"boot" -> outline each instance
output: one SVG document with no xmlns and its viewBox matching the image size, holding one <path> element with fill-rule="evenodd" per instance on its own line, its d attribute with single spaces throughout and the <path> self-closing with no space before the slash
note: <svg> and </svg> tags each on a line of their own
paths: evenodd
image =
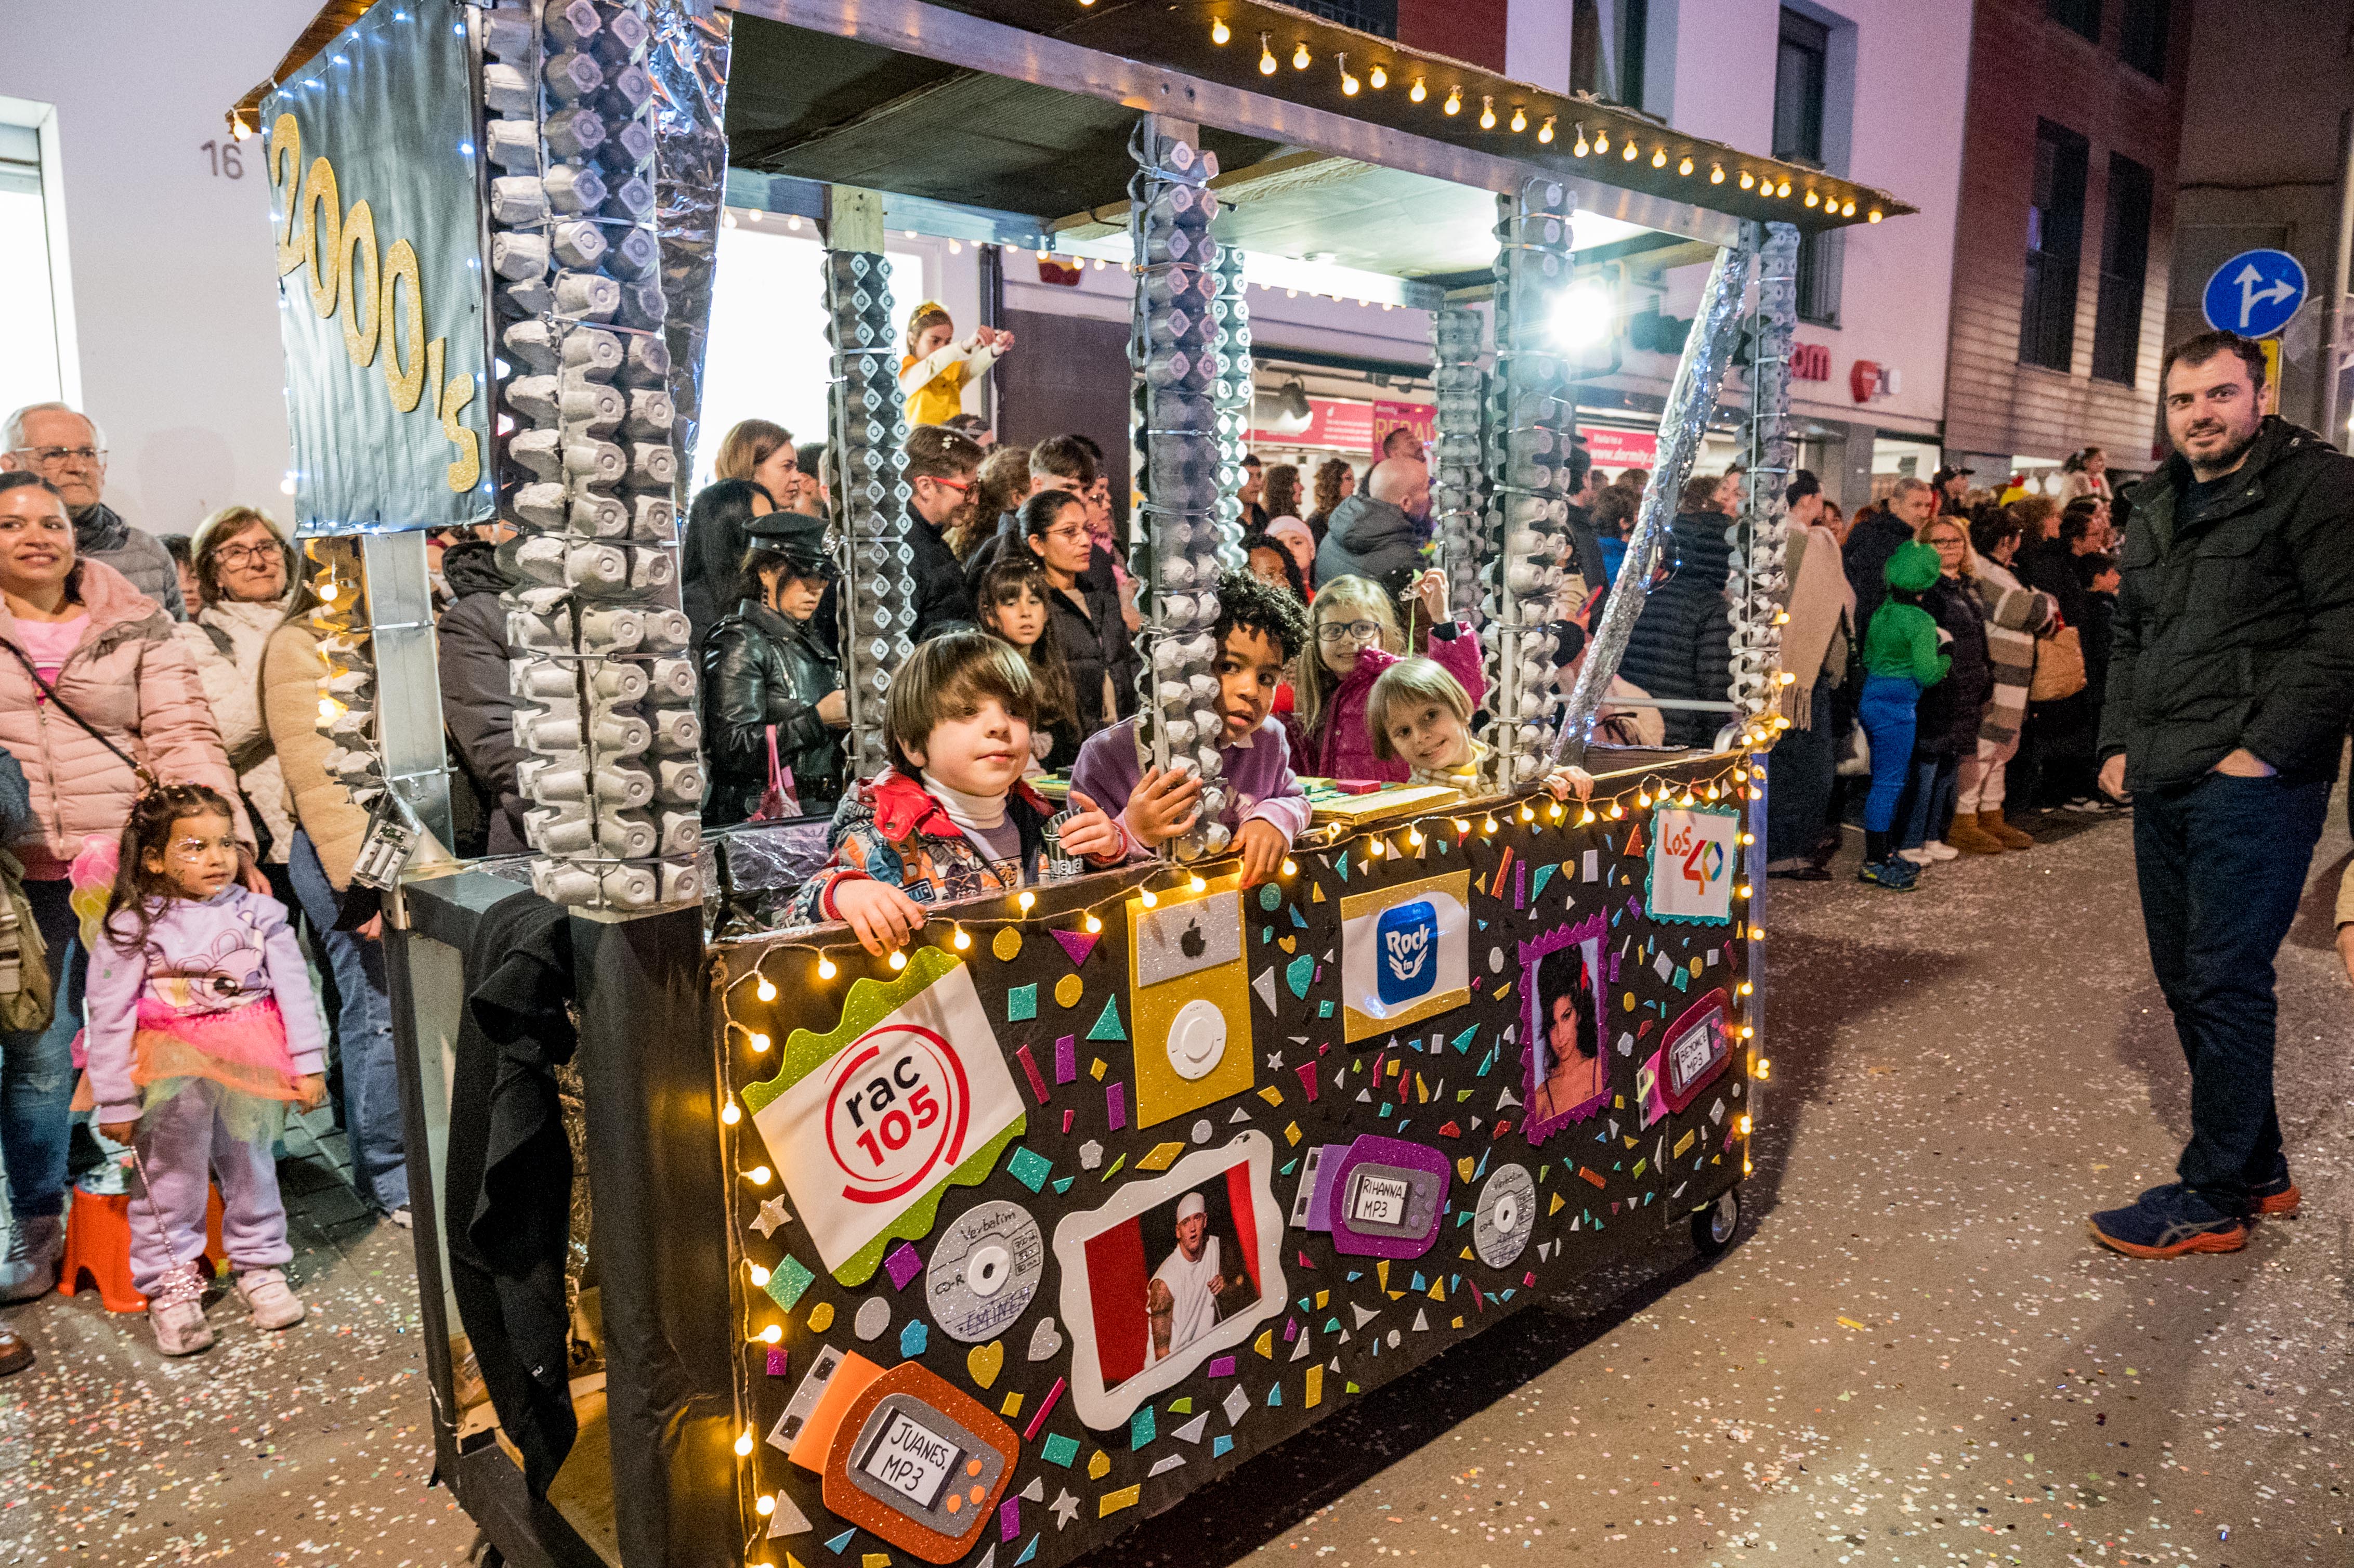
<svg viewBox="0 0 2354 1568">
<path fill-rule="evenodd" d="M 1978 811 L 1977 821 L 1980 830 L 2001 842 L 2009 850 L 2021 850 L 2034 847 L 2036 842 L 2032 836 L 2007 821 L 1999 808 Z"/>
<path fill-rule="evenodd" d="M 1956 813 L 1945 841 L 1954 849 L 1971 854 L 1994 854 L 2002 853 L 2008 846 L 2002 840 L 1987 832 L 1981 825 L 1981 816 L 1970 813 Z"/>
</svg>

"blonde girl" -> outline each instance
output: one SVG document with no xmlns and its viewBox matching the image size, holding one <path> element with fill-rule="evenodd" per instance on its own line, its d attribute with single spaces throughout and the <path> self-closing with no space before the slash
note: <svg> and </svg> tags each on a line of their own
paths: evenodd
<svg viewBox="0 0 2354 1568">
<path fill-rule="evenodd" d="M 908 320 L 899 385 L 909 425 L 943 424 L 963 412 L 962 393 L 967 385 L 978 382 L 992 364 L 1014 345 L 1013 334 L 982 326 L 960 343 L 954 340 L 954 326 L 949 313 L 936 302 L 920 303 Z"/>
<path fill-rule="evenodd" d="M 1407 650 L 1393 602 L 1380 585 L 1365 577 L 1345 575 L 1320 588 L 1310 612 L 1310 645 L 1297 662 L 1296 699 L 1303 755 L 1295 758 L 1295 770 L 1303 776 L 1404 783 L 1411 769 L 1403 758 L 1376 757 L 1366 730 L 1366 706 L 1373 682 Z M 1479 648 L 1469 627 L 1448 618 L 1445 574 L 1429 570 L 1416 580 L 1413 593 L 1430 620 L 1429 657 L 1452 673 L 1474 704 L 1484 688 Z"/>
</svg>

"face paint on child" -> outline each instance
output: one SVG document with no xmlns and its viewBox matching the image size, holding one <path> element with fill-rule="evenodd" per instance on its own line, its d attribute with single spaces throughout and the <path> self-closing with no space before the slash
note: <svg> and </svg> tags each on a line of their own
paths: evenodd
<svg viewBox="0 0 2354 1568">
<path fill-rule="evenodd" d="M 1226 743 L 1235 743 L 1257 730 L 1270 712 L 1281 677 L 1284 661 L 1280 645 L 1265 632 L 1238 626 L 1225 635 L 1214 671 L 1221 685 L 1221 703 Z"/>
<path fill-rule="evenodd" d="M 173 823 L 164 850 L 145 852 L 144 867 L 149 874 L 164 879 L 179 897 L 202 902 L 218 894 L 236 878 L 239 868 L 239 847 L 230 821 L 215 812 L 177 818 Z"/>
</svg>

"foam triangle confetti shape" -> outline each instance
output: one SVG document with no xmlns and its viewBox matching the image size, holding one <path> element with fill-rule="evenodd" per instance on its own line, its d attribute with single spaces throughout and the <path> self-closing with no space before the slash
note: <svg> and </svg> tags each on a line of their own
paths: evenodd
<svg viewBox="0 0 2354 1568">
<path fill-rule="evenodd" d="M 1251 984 L 1253 990 L 1266 1005 L 1271 1016 L 1278 1014 L 1275 985 L 1275 970 L 1271 968 L 1262 971 L 1252 980 Z"/>
<path fill-rule="evenodd" d="M 1099 935 L 1071 931 L 1057 928 L 1053 934 L 1067 954 L 1073 966 L 1076 968 L 1084 963 L 1100 939 Z"/>
<path fill-rule="evenodd" d="M 1086 1037 L 1090 1041 L 1126 1041 L 1128 1037 L 1118 1009 L 1118 998 L 1116 994 L 1108 998 L 1098 1019 Z"/>
<path fill-rule="evenodd" d="M 775 1509 L 770 1517 L 770 1525 L 767 1534 L 769 1539 L 778 1539 L 811 1531 L 814 1527 L 789 1494 L 779 1490 L 775 1496 Z"/>
</svg>

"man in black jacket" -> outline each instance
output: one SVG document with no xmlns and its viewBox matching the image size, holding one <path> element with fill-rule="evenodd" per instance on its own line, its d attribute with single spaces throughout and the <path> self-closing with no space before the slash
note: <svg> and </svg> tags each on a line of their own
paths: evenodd
<svg viewBox="0 0 2354 1568">
<path fill-rule="evenodd" d="M 1859 638 L 1867 634 L 1872 615 L 1886 596 L 1885 567 L 1898 546 L 1913 538 L 1920 526 L 1937 512 L 1936 492 L 1927 482 L 1908 475 L 1898 480 L 1883 508 L 1858 520 L 1851 530 L 1842 550 L 1842 566 L 1855 596 L 1855 627 Z"/>
<path fill-rule="evenodd" d="M 905 477 L 910 487 L 907 536 L 914 556 L 907 567 L 916 589 L 916 620 L 910 641 L 918 643 L 949 632 L 974 630 L 978 620 L 962 569 L 943 536 L 945 529 L 968 518 L 976 503 L 974 487 L 982 450 L 969 436 L 945 427 L 925 425 L 911 429 L 905 447 Z"/>
<path fill-rule="evenodd" d="M 509 661 L 516 655 L 508 637 L 506 607 L 499 596 L 514 584 L 500 566 L 496 545 L 468 539 L 451 546 L 442 556 L 442 574 L 453 599 L 440 618 L 436 641 L 445 725 L 487 831 L 486 853 L 498 855 L 525 853 L 525 811 L 518 770 L 527 755 L 514 740 L 512 716 L 519 703 L 511 691 Z"/>
<path fill-rule="evenodd" d="M 2288 1173 L 2273 1093 L 2275 953 L 2296 912 L 2354 702 L 2354 461 L 2305 429 L 2261 414 L 2265 363 L 2258 344 L 2228 333 L 2207 333 L 2172 348 L 2161 367 L 2162 396 L 2174 457 L 2137 492 L 2124 555 L 2100 743 L 2103 789 L 2134 793 L 2136 865 L 2148 946 L 2190 1070 L 2192 1136 L 2178 1165 L 2179 1182 L 2151 1190 L 2132 1206 L 2093 1215 L 2094 1239 L 2138 1257 L 2238 1250 L 2251 1216 L 2296 1213 L 2300 1196 Z"/>
</svg>

